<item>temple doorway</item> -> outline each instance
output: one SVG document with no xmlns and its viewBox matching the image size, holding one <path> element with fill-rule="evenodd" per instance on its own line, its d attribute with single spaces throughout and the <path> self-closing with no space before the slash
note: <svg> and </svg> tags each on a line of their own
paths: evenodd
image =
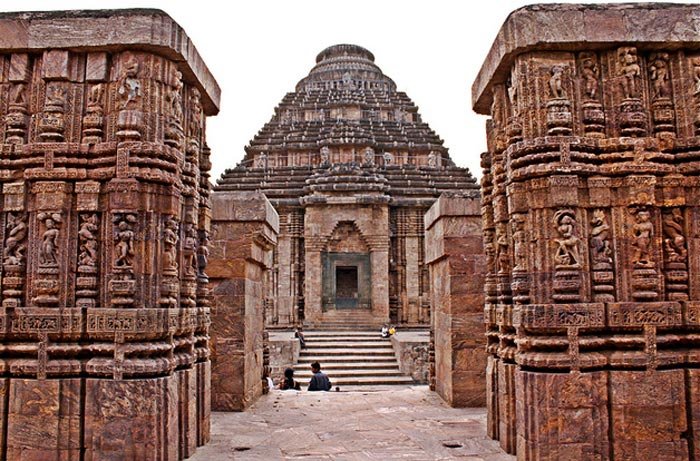
<svg viewBox="0 0 700 461">
<path fill-rule="evenodd" d="M 349 308 L 358 308 L 358 270 L 357 266 L 338 266 L 336 269 L 336 308 L 342 309 Z"/>
<path fill-rule="evenodd" d="M 324 252 L 322 256 L 323 311 L 365 309 L 371 309 L 371 271 L 369 254 Z"/>
</svg>

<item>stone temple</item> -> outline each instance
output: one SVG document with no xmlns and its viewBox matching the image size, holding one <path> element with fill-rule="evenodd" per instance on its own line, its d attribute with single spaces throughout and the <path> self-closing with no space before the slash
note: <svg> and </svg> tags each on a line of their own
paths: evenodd
<svg viewBox="0 0 700 461">
<path fill-rule="evenodd" d="M 262 191 L 279 214 L 279 236 L 274 254 L 266 321 L 268 325 L 332 325 L 340 322 L 373 326 L 388 322 L 406 325 L 427 325 L 429 321 L 429 282 L 424 250 L 424 214 L 441 194 L 463 194 L 478 187 L 468 171 L 454 165 L 442 140 L 421 118 L 417 107 L 375 63 L 373 54 L 359 45 L 334 45 L 319 53 L 314 67 L 279 104 L 272 118 L 247 146 L 245 158 L 238 166 L 225 172 L 216 186 L 217 191 Z"/>
</svg>

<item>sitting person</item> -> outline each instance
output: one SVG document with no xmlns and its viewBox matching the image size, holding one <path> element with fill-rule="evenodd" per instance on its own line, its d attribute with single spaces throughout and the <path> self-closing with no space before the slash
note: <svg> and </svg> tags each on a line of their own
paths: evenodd
<svg viewBox="0 0 700 461">
<path fill-rule="evenodd" d="M 381 337 L 384 338 L 388 338 L 389 336 L 389 329 L 387 325 L 385 324 L 381 329 Z"/>
<path fill-rule="evenodd" d="M 280 383 L 279 388 L 282 390 L 301 390 L 301 387 L 299 383 L 293 379 L 294 374 L 294 370 L 291 368 L 287 368 L 284 373 L 285 379 Z"/>
<path fill-rule="evenodd" d="M 388 331 L 389 336 L 393 336 L 396 332 L 396 330 L 395 326 L 391 325 Z"/>
<path fill-rule="evenodd" d="M 302 330 L 303 329 L 299 326 L 300 327 L 295 327 L 295 332 L 294 336 L 299 339 L 301 349 L 305 349 L 305 341 L 304 336 Z"/>
<path fill-rule="evenodd" d="M 313 375 L 309 383 L 308 391 L 330 391 L 332 386 L 330 380 L 326 374 L 321 371 L 321 367 L 318 361 L 311 364 Z"/>
</svg>

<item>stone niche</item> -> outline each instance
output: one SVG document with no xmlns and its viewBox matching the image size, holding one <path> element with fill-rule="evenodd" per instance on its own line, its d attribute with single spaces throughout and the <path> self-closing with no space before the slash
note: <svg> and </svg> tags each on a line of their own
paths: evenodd
<svg viewBox="0 0 700 461">
<path fill-rule="evenodd" d="M 700 14 L 698 5 L 648 4 L 592 5 L 569 4 L 528 6 L 512 13 L 501 29 L 473 87 L 473 109 L 492 118 L 487 122 L 488 150 L 482 157 L 483 228 L 488 267 L 485 283 L 488 363 L 487 368 L 488 433 L 519 459 L 688 460 L 700 457 L 700 431 L 698 385 L 700 310 L 700 218 L 700 35 L 692 19 Z"/>
<path fill-rule="evenodd" d="M 209 220 L 209 152 L 205 142 L 205 116 L 218 113 L 219 89 L 184 32 L 167 14 L 157 10 L 104 11 L 2 14 L 0 24 L 0 178 L 1 264 L 0 351 L 2 402 L 0 406 L 0 454 L 10 460 L 108 459 L 173 460 L 188 457 L 209 439 L 209 315 L 206 267 Z"/>
</svg>

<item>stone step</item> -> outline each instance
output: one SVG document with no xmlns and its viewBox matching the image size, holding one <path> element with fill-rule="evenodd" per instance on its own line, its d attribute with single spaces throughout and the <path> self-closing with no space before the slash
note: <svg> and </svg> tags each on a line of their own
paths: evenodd
<svg viewBox="0 0 700 461">
<path fill-rule="evenodd" d="M 319 356 L 319 355 L 328 356 L 346 355 L 363 356 L 394 356 L 394 352 L 393 349 L 387 349 L 349 348 L 321 348 L 311 351 L 305 349 L 301 350 L 300 357 Z"/>
<path fill-rule="evenodd" d="M 316 350 L 321 348 L 330 349 L 337 348 L 352 349 L 352 350 L 365 348 L 372 349 L 391 349 L 391 344 L 384 341 L 366 341 L 325 341 L 321 342 L 311 341 L 306 341 L 305 350 Z"/>
<path fill-rule="evenodd" d="M 413 384 L 413 379 L 407 376 L 397 375 L 398 376 L 386 377 L 370 377 L 340 378 L 335 380 L 331 378 L 332 387 L 340 386 L 341 388 L 346 385 L 374 385 L 397 384 Z"/>
<path fill-rule="evenodd" d="M 316 337 L 310 338 L 305 337 L 306 344 L 321 344 L 337 342 L 349 343 L 366 342 L 377 343 L 390 344 L 389 340 L 382 338 L 378 335 L 373 336 L 361 337 L 337 336 Z"/>
<path fill-rule="evenodd" d="M 318 361 L 323 366 L 327 363 L 365 363 L 384 362 L 389 360 L 389 356 L 385 355 L 365 356 L 367 355 L 342 355 L 328 356 L 312 355 L 310 356 L 300 357 L 298 363 L 309 364 Z M 392 355 L 392 359 L 396 357 Z"/>
<path fill-rule="evenodd" d="M 344 370 L 353 369 L 351 370 L 374 369 L 391 369 L 396 371 L 400 370 L 398 364 L 394 361 L 371 361 L 366 363 L 360 362 L 330 362 L 322 366 L 324 371 Z M 300 363 L 293 366 L 295 372 L 299 370 L 306 370 L 310 369 L 309 361 L 308 363 Z"/>
<path fill-rule="evenodd" d="M 359 370 L 355 369 L 351 370 L 332 370 L 328 368 L 324 368 L 323 371 L 329 376 L 332 381 L 336 378 L 355 377 L 370 377 L 374 376 L 387 377 L 404 377 L 397 369 L 365 369 Z M 303 379 L 310 379 L 312 375 L 312 371 L 309 369 L 295 372 L 295 378 L 300 380 Z"/>
</svg>

